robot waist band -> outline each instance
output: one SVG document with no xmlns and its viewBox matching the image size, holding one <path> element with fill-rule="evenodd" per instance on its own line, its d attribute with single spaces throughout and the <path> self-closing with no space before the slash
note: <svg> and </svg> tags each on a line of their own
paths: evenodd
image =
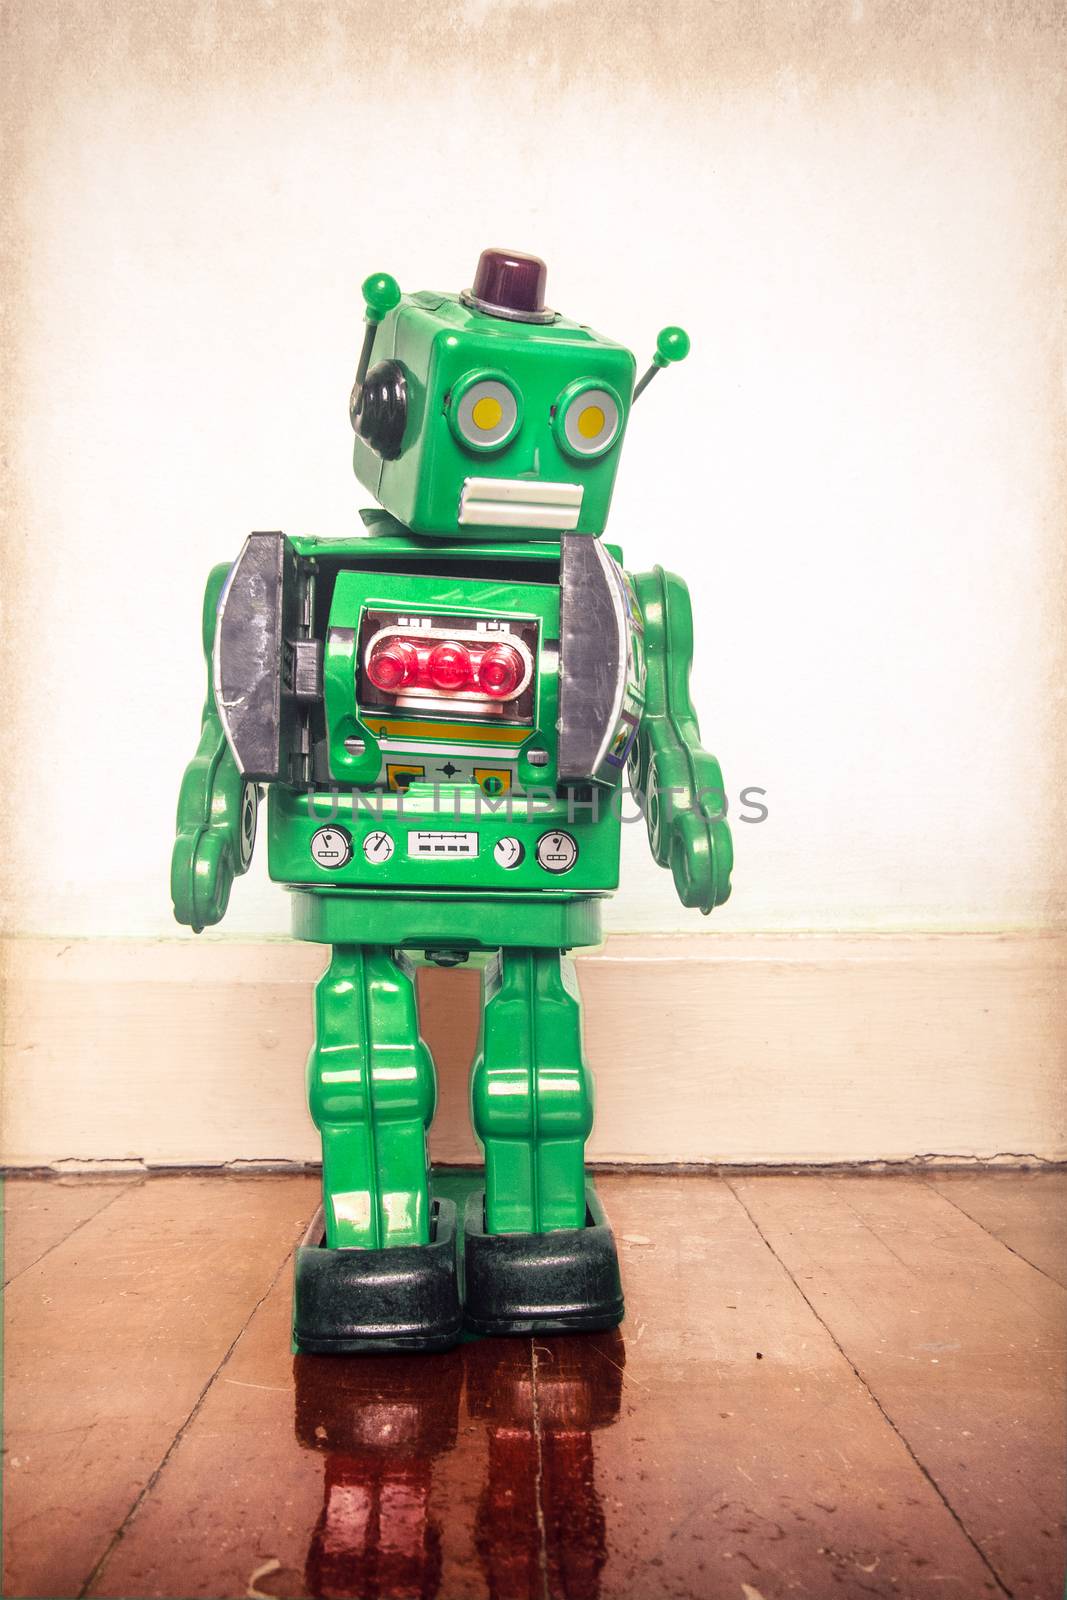
<svg viewBox="0 0 1067 1600">
<path fill-rule="evenodd" d="M 587 896 L 421 892 L 417 893 L 293 888 L 293 935 L 300 939 L 329 944 L 377 944 L 416 952 L 437 947 L 481 951 L 518 947 L 567 949 L 600 944 L 602 939 L 600 899 Z"/>
</svg>

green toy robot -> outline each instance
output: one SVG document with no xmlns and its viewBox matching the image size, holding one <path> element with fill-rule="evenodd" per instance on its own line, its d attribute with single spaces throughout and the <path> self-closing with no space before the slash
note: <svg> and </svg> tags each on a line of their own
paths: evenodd
<svg viewBox="0 0 1067 1600">
<path fill-rule="evenodd" d="M 378 500 L 360 537 L 328 539 L 253 532 L 234 565 L 213 569 L 202 613 L 209 682 L 199 747 L 182 783 L 172 869 L 175 917 L 197 930 L 222 920 L 233 882 L 251 860 L 260 785 L 268 785 L 269 874 L 292 891 L 296 936 L 334 946 L 316 993 L 316 1035 L 308 1066 L 309 1109 L 323 1140 L 323 1205 L 297 1255 L 293 1346 L 311 1353 L 447 1348 L 467 1329 L 485 1333 L 606 1329 L 621 1321 L 623 1304 L 615 1245 L 583 1163 L 594 1107 L 571 950 L 600 941 L 600 901 L 618 885 L 623 773 L 642 802 L 654 859 L 671 870 L 681 902 L 705 912 L 727 899 L 732 856 L 720 767 L 702 747 L 688 691 L 693 622 L 685 583 L 658 567 L 631 577 L 618 549 L 601 543 L 630 406 L 656 371 L 689 351 L 681 329 L 664 329 L 652 367 L 637 386 L 632 353 L 544 307 L 545 265 L 535 257 L 487 249 L 469 292 L 403 294 L 386 274 L 365 281 L 366 331 L 351 402 L 356 477 Z M 472 1122 L 485 1154 L 485 1184 L 465 1208 L 462 1294 L 455 1203 L 431 1195 L 425 1144 L 436 1101 L 433 1062 L 419 1032 L 412 960 L 448 965 L 483 959 L 483 1023 L 471 1087 Z"/>
</svg>

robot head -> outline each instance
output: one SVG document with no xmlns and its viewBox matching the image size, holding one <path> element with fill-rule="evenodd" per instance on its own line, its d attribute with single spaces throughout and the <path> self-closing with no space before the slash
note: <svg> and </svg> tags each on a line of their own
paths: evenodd
<svg viewBox="0 0 1067 1600">
<path fill-rule="evenodd" d="M 356 476 L 388 512 L 417 534 L 446 537 L 549 541 L 568 531 L 598 535 L 605 527 L 621 446 L 634 393 L 635 361 L 631 351 L 544 307 L 545 265 L 536 256 L 488 249 L 482 253 L 472 288 L 460 295 L 426 292 L 402 296 L 395 280 L 383 274 L 366 280 L 367 332 L 350 407 Z M 656 362 L 681 358 L 681 350 Z"/>
</svg>

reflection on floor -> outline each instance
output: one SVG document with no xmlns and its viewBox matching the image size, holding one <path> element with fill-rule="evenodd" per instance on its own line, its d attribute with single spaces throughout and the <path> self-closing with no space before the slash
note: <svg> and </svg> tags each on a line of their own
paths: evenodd
<svg viewBox="0 0 1067 1600">
<path fill-rule="evenodd" d="M 475 1512 L 474 1541 L 489 1594 L 542 1594 L 542 1571 L 547 1568 L 549 1593 L 594 1600 L 607 1556 L 605 1515 L 595 1481 L 592 1431 L 616 1421 L 621 1401 L 625 1345 L 617 1332 L 556 1340 L 530 1357 L 529 1340 L 472 1340 L 435 1363 L 432 1384 L 422 1382 L 410 1357 L 345 1362 L 298 1355 L 293 1363 L 297 1439 L 325 1457 L 323 1507 L 311 1538 L 304 1575 L 307 1594 L 357 1600 L 370 1596 L 437 1596 L 441 1591 L 443 1527 L 431 1494 L 435 1461 L 457 1446 L 462 1390 L 466 1387 L 467 1415 L 484 1427 L 488 1447 L 485 1481 Z"/>
<path fill-rule="evenodd" d="M 607 1175 L 598 1184 L 620 1242 L 629 1313 L 622 1330 L 605 1335 L 471 1341 L 442 1357 L 293 1358 L 288 1343 L 291 1250 L 316 1202 L 316 1180 L 302 1176 L 12 1180 L 5 1188 L 4 1596 L 330 1597 L 334 1600 L 589 1600 L 667 1595 L 769 1600 L 782 1596 L 1059 1597 L 1063 1573 L 1064 1174 L 992 1172 L 899 1177 Z M 442 1185 L 458 1195 L 471 1180 L 451 1173 Z"/>
</svg>

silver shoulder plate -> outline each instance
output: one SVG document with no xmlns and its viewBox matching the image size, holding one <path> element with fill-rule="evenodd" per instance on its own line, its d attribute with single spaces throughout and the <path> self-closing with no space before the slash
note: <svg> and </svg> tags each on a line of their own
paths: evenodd
<svg viewBox="0 0 1067 1600">
<path fill-rule="evenodd" d="M 639 637 L 642 630 L 640 612 L 625 574 L 595 537 L 565 533 L 561 541 L 558 767 L 560 783 L 616 785 L 620 780 L 643 707 L 644 667 Z"/>
</svg>

